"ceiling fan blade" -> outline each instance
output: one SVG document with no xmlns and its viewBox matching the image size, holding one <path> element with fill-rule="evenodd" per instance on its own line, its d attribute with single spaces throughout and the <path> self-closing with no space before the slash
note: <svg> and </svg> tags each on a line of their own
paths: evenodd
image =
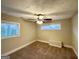
<svg viewBox="0 0 79 59">
<path fill-rule="evenodd" d="M 36 22 L 36 20 L 35 19 L 23 18 L 21 16 L 21 19 L 25 21 Z"/>
<path fill-rule="evenodd" d="M 56 20 L 67 19 L 73 16 L 70 15 L 52 15 L 50 16 L 52 20 Z"/>
</svg>

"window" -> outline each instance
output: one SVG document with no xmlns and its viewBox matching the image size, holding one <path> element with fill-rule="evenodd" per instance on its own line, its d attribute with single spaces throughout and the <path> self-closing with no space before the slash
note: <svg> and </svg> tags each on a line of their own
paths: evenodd
<svg viewBox="0 0 79 59">
<path fill-rule="evenodd" d="M 2 39 L 7 38 L 16 37 L 20 35 L 20 24 L 18 23 L 14 23 L 6 22 L 2 22 L 1 25 L 1 37 Z"/>
<path fill-rule="evenodd" d="M 53 24 L 49 25 L 45 25 L 41 26 L 41 30 L 61 30 L 61 24 Z"/>
</svg>

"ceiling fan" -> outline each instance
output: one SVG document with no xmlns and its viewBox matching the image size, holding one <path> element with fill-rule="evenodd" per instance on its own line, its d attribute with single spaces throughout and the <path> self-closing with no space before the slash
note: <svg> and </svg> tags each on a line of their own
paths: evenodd
<svg viewBox="0 0 79 59">
<path fill-rule="evenodd" d="M 9 7 L 6 7 L 2 8 L 2 10 L 3 13 L 11 14 L 15 16 L 15 15 L 20 17 L 22 17 L 20 18 L 25 20 L 34 22 L 38 24 L 47 23 L 52 21 L 53 20 L 46 15 L 47 14 L 43 14 L 39 13 L 41 14 L 34 13 L 27 11 L 21 11 L 21 10 Z M 7 11 L 7 12 L 6 13 L 6 11 Z"/>
<path fill-rule="evenodd" d="M 38 18 L 35 20 L 37 24 L 40 24 L 52 22 L 52 18 L 48 18 L 45 14 L 33 14 Z"/>
<path fill-rule="evenodd" d="M 27 18 L 25 18 L 26 20 L 34 22 L 38 24 L 48 23 L 52 22 L 52 18 L 45 14 L 34 14 L 30 12 L 25 12 L 27 16 Z M 22 18 L 24 18 L 23 16 Z"/>
<path fill-rule="evenodd" d="M 9 7 L 3 7 L 2 10 L 3 13 L 5 13 L 16 16 L 21 17 L 23 19 L 25 19 L 29 21 L 36 22 L 37 24 L 48 23 L 53 21 L 51 20 L 63 19 L 71 17 L 72 13 L 72 11 L 59 12 L 53 13 L 41 14 L 43 13 L 34 13 L 27 11 L 21 11 L 21 10 Z"/>
</svg>

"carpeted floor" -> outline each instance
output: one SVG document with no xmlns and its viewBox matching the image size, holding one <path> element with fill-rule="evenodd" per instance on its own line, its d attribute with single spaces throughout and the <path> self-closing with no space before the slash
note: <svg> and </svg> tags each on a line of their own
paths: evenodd
<svg viewBox="0 0 79 59">
<path fill-rule="evenodd" d="M 10 59 L 77 59 L 77 58 L 72 49 L 68 48 L 63 47 L 65 48 L 59 48 L 51 46 L 46 43 L 38 42 L 39 41 L 35 42 L 28 46 L 10 55 Z"/>
</svg>

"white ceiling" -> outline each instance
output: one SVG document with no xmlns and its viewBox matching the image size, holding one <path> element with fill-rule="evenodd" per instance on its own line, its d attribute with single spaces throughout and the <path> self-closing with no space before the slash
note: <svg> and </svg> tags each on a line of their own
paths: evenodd
<svg viewBox="0 0 79 59">
<path fill-rule="evenodd" d="M 69 18 L 74 15 L 77 11 L 77 3 L 78 5 L 77 0 L 2 0 L 2 12 L 5 13 L 16 16 L 23 17 L 27 17 L 25 16 L 29 14 L 26 12 L 30 12 L 34 14 L 48 14 L 54 18 L 61 18 L 59 19 Z M 28 16 L 31 17 L 33 16 Z"/>
</svg>

